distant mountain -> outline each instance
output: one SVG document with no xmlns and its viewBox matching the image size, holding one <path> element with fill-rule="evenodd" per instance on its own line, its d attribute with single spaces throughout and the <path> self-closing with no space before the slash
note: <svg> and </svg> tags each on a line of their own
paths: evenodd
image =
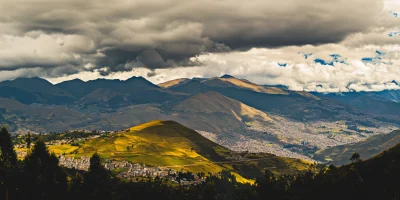
<svg viewBox="0 0 400 200">
<path fill-rule="evenodd" d="M 179 86 L 179 85 L 187 83 L 187 82 L 191 80 L 190 79 L 184 78 L 179 78 L 181 79 L 176 79 L 162 83 L 158 84 L 159 87 L 167 89 L 168 88 Z"/>
<path fill-rule="evenodd" d="M 313 94 L 322 98 L 326 97 L 335 99 L 341 102 L 369 112 L 386 115 L 386 114 L 393 115 L 400 115 L 400 90 L 386 90 L 378 92 L 357 92 L 335 93 L 330 93 L 326 94 L 320 93 L 313 93 Z"/>
<path fill-rule="evenodd" d="M 314 95 L 306 92 L 301 92 L 293 91 L 272 87 L 261 86 L 242 79 L 232 78 L 231 76 L 228 78 L 213 78 L 205 80 L 192 80 L 178 86 L 171 88 L 171 90 L 181 92 L 195 94 L 213 91 L 220 93 L 228 97 L 239 101 L 247 105 L 263 111 L 281 114 L 296 120 L 305 121 L 303 120 L 324 119 L 330 119 L 334 116 L 337 115 L 339 110 L 346 110 L 343 112 L 347 112 L 352 109 L 352 108 L 343 104 L 333 102 L 329 100 L 322 100 Z"/>
<path fill-rule="evenodd" d="M 125 81 L 117 80 L 99 79 L 93 80 L 86 82 L 84 82 L 78 79 L 63 82 L 56 85 L 57 87 L 69 92 L 74 95 L 78 98 L 81 98 L 85 96 L 98 89 L 110 89 L 115 90 L 120 92 L 131 93 L 137 91 L 152 89 L 156 89 L 160 87 L 153 84 L 142 77 L 133 77 Z"/>
<path fill-rule="evenodd" d="M 351 162 L 349 159 L 353 153 L 359 153 L 362 159 L 367 159 L 372 157 L 400 143 L 400 131 L 394 131 L 388 134 L 384 134 L 373 136 L 364 141 L 357 143 L 338 146 L 326 149 L 316 152 L 313 158 L 317 160 L 326 161 L 330 162 L 335 165 L 340 165 L 347 164 Z"/>
<path fill-rule="evenodd" d="M 174 107 L 174 111 L 193 112 L 197 112 L 212 113 L 217 112 L 229 114 L 233 114 L 238 120 L 243 121 L 240 117 L 242 116 L 246 116 L 249 118 L 257 118 L 264 121 L 268 121 L 272 119 L 266 114 L 254 108 L 248 106 L 240 102 L 230 98 L 224 96 L 216 92 L 207 92 L 205 93 L 198 94 L 183 101 L 181 103 Z"/>
<path fill-rule="evenodd" d="M 0 96 L 2 97 L 14 99 L 23 103 L 29 104 L 33 103 L 56 104 L 63 104 L 73 102 L 76 98 L 72 94 L 55 86 L 46 80 L 38 78 L 21 78 L 9 81 L 0 82 Z"/>
<path fill-rule="evenodd" d="M 167 101 L 176 101 L 185 98 L 187 95 L 180 93 L 162 90 L 161 88 L 153 84 L 142 77 L 133 77 L 124 81 L 118 80 L 99 79 L 86 82 L 78 80 L 67 81 L 56 85 L 56 86 L 65 90 L 75 95 L 79 99 L 79 103 L 85 106 L 88 104 L 90 105 L 107 106 L 113 108 L 118 108 L 134 104 L 157 103 L 161 103 Z"/>
<path fill-rule="evenodd" d="M 249 90 L 260 93 L 273 94 L 289 94 L 286 92 L 278 88 L 272 87 L 266 87 L 252 83 L 247 80 L 243 79 L 238 79 L 232 76 L 229 75 L 225 75 L 220 78 L 212 78 L 206 81 L 203 81 L 203 84 L 210 86 L 221 87 L 236 87 L 236 88 Z"/>
<path fill-rule="evenodd" d="M 181 118 L 184 124 L 188 125 L 188 126 L 198 130 L 208 131 L 218 133 L 226 133 L 240 131 L 246 127 L 247 127 L 246 122 L 255 120 L 266 121 L 271 121 L 272 119 L 265 113 L 254 108 L 248 106 L 236 100 L 227 97 L 215 92 L 206 92 L 204 93 L 200 93 L 185 100 L 176 105 L 172 110 L 174 114 L 173 115 Z"/>
<path fill-rule="evenodd" d="M 35 103 L 51 105 L 63 105 L 67 104 L 72 105 L 77 105 L 85 107 L 91 105 L 104 106 L 112 108 L 118 108 L 132 104 L 161 103 L 165 101 L 176 101 L 181 100 L 187 96 L 186 94 L 169 91 L 164 90 L 148 81 L 142 77 L 133 77 L 125 81 L 100 79 L 86 82 L 76 79 L 55 85 L 43 79 L 37 78 L 23 78 L 10 81 L 0 82 L 0 97 L 13 99 L 25 104 L 31 104 Z"/>
</svg>

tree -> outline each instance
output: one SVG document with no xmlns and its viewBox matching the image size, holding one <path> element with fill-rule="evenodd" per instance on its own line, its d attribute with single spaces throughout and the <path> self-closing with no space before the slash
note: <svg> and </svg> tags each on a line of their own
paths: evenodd
<svg viewBox="0 0 400 200">
<path fill-rule="evenodd" d="M 31 135 L 29 131 L 27 136 L 26 143 L 26 147 L 29 149 L 31 146 Z"/>
<path fill-rule="evenodd" d="M 24 173 L 25 182 L 24 193 L 29 194 L 29 197 L 35 199 L 58 199 L 63 197 L 66 192 L 67 188 L 67 181 L 66 176 L 62 169 L 58 166 L 59 162 L 55 154 L 50 154 L 44 142 L 38 139 L 31 153 L 27 156 L 25 160 Z"/>
<path fill-rule="evenodd" d="M 90 159 L 90 164 L 89 171 L 84 175 L 83 189 L 88 196 L 86 197 L 89 199 L 111 199 L 111 195 L 112 183 L 111 176 L 110 172 L 105 169 L 101 163 L 101 159 L 99 154 L 95 153 Z"/>
<path fill-rule="evenodd" d="M 5 194 L 5 196 L 1 195 L 1 198 L 5 197 L 6 199 L 9 197 L 9 193 L 14 193 L 16 188 L 15 185 L 16 181 L 15 177 L 17 168 L 17 156 L 14 150 L 14 147 L 11 140 L 11 137 L 8 131 L 5 126 L 3 126 L 0 131 L 0 192 L 1 194 Z"/>
<path fill-rule="evenodd" d="M 3 126 L 0 131 L 0 149 L 1 153 L 0 162 L 2 166 L 1 167 L 5 169 L 10 169 L 16 167 L 17 162 L 17 158 L 16 154 L 14 150 L 14 147 L 11 140 L 11 137 L 8 131 L 5 126 Z"/>
<path fill-rule="evenodd" d="M 350 160 L 353 162 L 357 162 L 361 161 L 360 154 L 359 153 L 355 153 L 351 156 Z"/>
</svg>

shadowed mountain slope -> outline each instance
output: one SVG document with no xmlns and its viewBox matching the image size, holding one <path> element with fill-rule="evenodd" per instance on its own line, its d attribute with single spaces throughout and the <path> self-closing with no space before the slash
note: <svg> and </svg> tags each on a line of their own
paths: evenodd
<svg viewBox="0 0 400 200">
<path fill-rule="evenodd" d="M 322 98 L 332 98 L 349 105 L 372 113 L 386 115 L 400 115 L 400 90 L 386 90 L 378 92 L 349 92 L 337 94 L 335 93 L 324 94 L 318 93 L 312 93 Z"/>
<path fill-rule="evenodd" d="M 373 136 L 362 142 L 352 144 L 342 145 L 326 149 L 316 152 L 313 158 L 317 160 L 326 161 L 330 161 L 336 165 L 340 165 L 347 164 L 351 162 L 349 159 L 353 153 L 359 153 L 362 159 L 367 159 L 372 157 L 400 143 L 400 131 L 394 131 L 388 134 L 384 134 Z"/>
<path fill-rule="evenodd" d="M 54 104 L 63 104 L 72 102 L 77 98 L 70 93 L 55 86 L 46 80 L 38 78 L 20 78 L 10 81 L 0 82 L 0 93 L 1 97 L 9 98 L 14 99 L 23 103 L 29 104 L 33 103 Z"/>
</svg>

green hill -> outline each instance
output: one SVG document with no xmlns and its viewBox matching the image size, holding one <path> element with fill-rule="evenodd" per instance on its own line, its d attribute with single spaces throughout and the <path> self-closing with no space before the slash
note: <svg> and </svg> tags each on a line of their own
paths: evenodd
<svg viewBox="0 0 400 200">
<path fill-rule="evenodd" d="M 142 124 L 120 132 L 101 138 L 95 138 L 80 144 L 79 149 L 71 145 L 69 149 L 66 145 L 52 146 L 49 149 L 57 154 L 64 153 L 68 156 L 80 157 L 83 156 L 89 156 L 96 152 L 106 159 L 123 160 L 129 161 L 133 163 L 142 163 L 154 166 L 164 166 L 178 170 L 183 169 L 187 171 L 198 172 L 209 172 L 216 173 L 224 169 L 229 170 L 238 176 L 239 180 L 248 181 L 238 174 L 241 173 L 247 178 L 254 178 L 262 174 L 266 168 L 270 168 L 277 173 L 292 173 L 301 170 L 307 169 L 309 163 L 296 159 L 283 158 L 268 154 L 235 153 L 205 138 L 195 131 L 173 121 L 161 121 L 157 120 Z M 241 156 L 243 159 L 232 159 L 232 155 Z"/>
<path fill-rule="evenodd" d="M 326 149 L 316 152 L 313 158 L 317 160 L 326 161 L 331 161 L 332 164 L 339 165 L 347 164 L 351 162 L 349 159 L 353 153 L 359 153 L 362 159 L 367 159 L 372 157 L 400 143 L 400 130 L 394 131 L 388 134 L 384 134 L 373 136 L 362 142 L 352 144 L 342 145 Z"/>
</svg>

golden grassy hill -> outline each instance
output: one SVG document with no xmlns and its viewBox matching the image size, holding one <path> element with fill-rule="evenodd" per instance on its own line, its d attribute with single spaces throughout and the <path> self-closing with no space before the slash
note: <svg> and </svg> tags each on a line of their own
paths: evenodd
<svg viewBox="0 0 400 200">
<path fill-rule="evenodd" d="M 104 158 L 108 158 L 128 160 L 134 162 L 144 163 L 157 166 L 168 166 L 206 163 L 210 160 L 223 160 L 223 154 L 229 152 L 229 150 L 214 143 L 206 139 L 196 132 L 172 121 L 153 121 L 130 128 L 129 131 L 120 132 L 109 137 L 91 140 L 82 145 L 77 151 L 77 155 L 90 155 L 97 152 Z"/>
<path fill-rule="evenodd" d="M 190 80 L 191 79 L 183 78 L 179 78 L 181 79 L 176 79 L 162 83 L 158 84 L 159 87 L 163 88 L 167 88 L 175 86 L 181 84 Z"/>
<path fill-rule="evenodd" d="M 68 156 L 80 157 L 83 156 L 90 156 L 96 152 L 100 154 L 103 159 L 125 160 L 134 163 L 143 163 L 154 166 L 164 166 L 178 170 L 183 169 L 187 171 L 198 172 L 207 172 L 216 173 L 224 169 L 232 171 L 240 181 L 252 181 L 246 178 L 254 178 L 261 175 L 267 168 L 278 173 L 291 173 L 300 170 L 307 169 L 309 163 L 296 159 L 292 159 L 279 157 L 269 154 L 244 154 L 246 159 L 243 161 L 230 160 L 225 157 L 231 153 L 230 150 L 215 143 L 205 138 L 195 131 L 173 121 L 161 121 L 157 120 L 142 124 L 121 132 L 116 133 L 106 137 L 93 139 L 85 142 L 81 146 L 77 147 L 68 145 L 50 146 L 49 150 L 58 154 L 64 153 Z"/>
</svg>

